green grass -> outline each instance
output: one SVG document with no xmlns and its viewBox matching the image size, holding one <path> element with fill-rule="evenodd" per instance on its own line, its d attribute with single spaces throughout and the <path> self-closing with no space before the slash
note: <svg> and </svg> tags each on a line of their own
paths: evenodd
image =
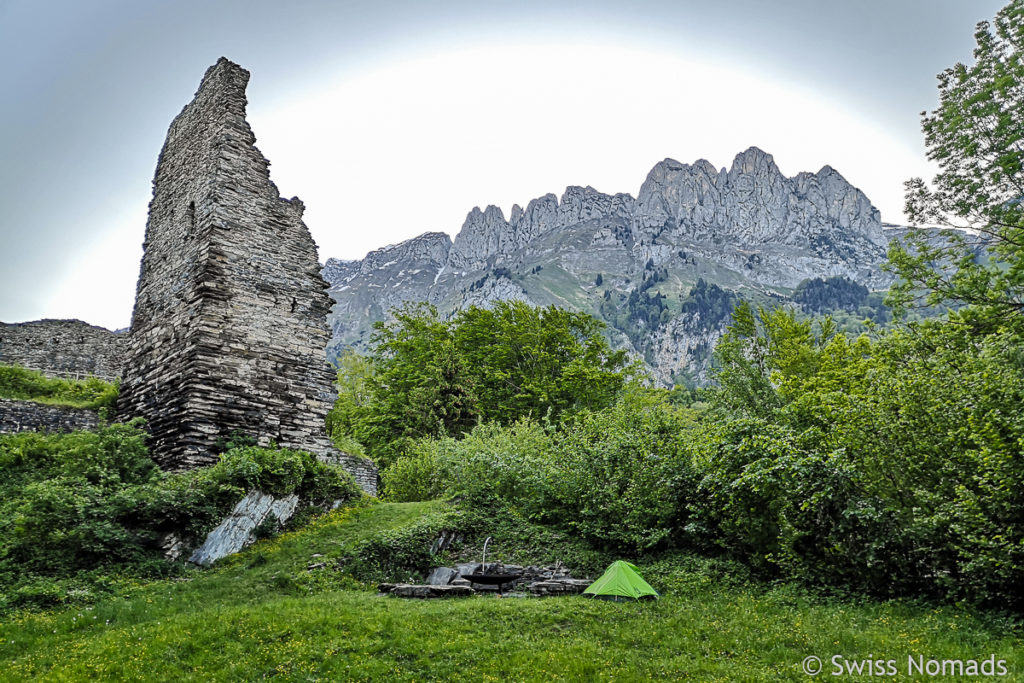
<svg viewBox="0 0 1024 683">
<path fill-rule="evenodd" d="M 94 377 L 77 380 L 50 378 L 40 372 L 16 366 L 0 364 L 0 398 L 27 400 L 50 404 L 80 408 L 95 409 L 112 406 L 117 396 L 118 390 L 117 385 Z"/>
<path fill-rule="evenodd" d="M 992 654 L 1006 660 L 1010 675 L 1000 680 L 1020 680 L 1024 670 L 1024 653 L 1019 626 L 1008 620 L 951 607 L 939 608 L 897 602 L 829 601 L 790 587 L 729 586 L 704 573 L 683 572 L 651 583 L 664 592 L 660 602 L 638 604 L 597 602 L 581 598 L 510 598 L 478 597 L 441 601 L 409 601 L 383 597 L 331 567 L 380 534 L 414 525 L 446 508 L 436 503 L 376 504 L 339 511 L 314 521 L 309 527 L 254 546 L 213 570 L 190 572 L 188 581 L 163 581 L 133 588 L 117 598 L 75 610 L 15 614 L 0 623 L 0 680 L 165 680 L 172 681 L 295 680 L 440 680 L 511 681 L 588 680 L 803 681 L 800 662 L 811 654 L 826 660 L 838 654 L 850 659 L 895 658 L 905 681 L 906 657 L 982 659 Z M 309 563 L 326 561 L 329 568 L 307 571 Z M 873 680 L 846 676 L 840 680 Z"/>
</svg>

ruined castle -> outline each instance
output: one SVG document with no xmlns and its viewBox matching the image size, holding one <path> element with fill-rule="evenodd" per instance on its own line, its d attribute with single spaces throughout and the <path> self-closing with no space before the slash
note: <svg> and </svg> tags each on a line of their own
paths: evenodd
<svg viewBox="0 0 1024 683">
<path fill-rule="evenodd" d="M 225 440 L 236 432 L 256 437 L 260 443 L 311 451 L 352 471 L 364 489 L 375 491 L 377 474 L 371 463 L 335 451 L 325 433 L 325 418 L 333 398 L 333 371 L 324 357 L 329 335 L 326 319 L 332 303 L 321 275 L 316 245 L 302 220 L 303 204 L 298 198 L 282 199 L 269 176 L 268 161 L 255 146 L 255 137 L 245 117 L 248 71 L 222 57 L 205 75 L 194 98 L 172 122 L 157 164 L 131 329 L 128 333 L 117 412 L 120 417 L 142 416 L 147 420 L 152 456 L 166 469 L 186 469 L 214 463 Z"/>
</svg>

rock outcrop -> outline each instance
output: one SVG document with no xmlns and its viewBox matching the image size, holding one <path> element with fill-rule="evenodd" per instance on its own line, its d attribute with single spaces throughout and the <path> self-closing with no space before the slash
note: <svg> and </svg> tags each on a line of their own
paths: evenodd
<svg viewBox="0 0 1024 683">
<path fill-rule="evenodd" d="M 248 493 L 242 500 L 238 502 L 230 514 L 213 530 L 208 534 L 203 544 L 192 553 L 188 560 L 190 563 L 206 567 L 222 558 L 240 551 L 245 547 L 255 541 L 254 530 L 271 518 L 278 527 L 292 517 L 299 503 L 298 495 L 294 494 L 278 499 L 269 494 L 255 490 Z"/>
</svg>

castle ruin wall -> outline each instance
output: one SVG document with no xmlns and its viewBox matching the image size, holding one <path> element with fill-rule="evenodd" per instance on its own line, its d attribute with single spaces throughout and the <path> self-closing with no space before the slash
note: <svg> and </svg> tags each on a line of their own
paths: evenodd
<svg viewBox="0 0 1024 683">
<path fill-rule="evenodd" d="M 255 146 L 255 137 L 245 117 L 248 71 L 223 58 L 208 70 L 195 96 L 172 123 L 158 161 L 118 410 L 119 417 L 144 416 L 152 437 L 149 448 L 159 464 L 168 469 L 187 469 L 215 462 L 221 444 L 236 431 L 256 437 L 260 443 L 311 451 L 323 459 L 341 461 L 325 433 L 325 418 L 332 402 L 334 373 L 324 357 L 329 335 L 327 316 L 332 302 L 321 274 L 316 245 L 302 220 L 303 204 L 296 198 L 283 200 L 269 177 L 269 163 Z M 361 475 L 363 487 L 375 489 L 375 469 L 371 488 L 369 474 Z"/>
</svg>

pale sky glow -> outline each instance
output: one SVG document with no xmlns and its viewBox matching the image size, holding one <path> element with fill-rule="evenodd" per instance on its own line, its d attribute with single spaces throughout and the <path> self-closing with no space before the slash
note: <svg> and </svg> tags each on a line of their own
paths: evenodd
<svg viewBox="0 0 1024 683">
<path fill-rule="evenodd" d="M 283 197 L 299 196 L 306 204 L 306 222 L 320 247 L 320 258 L 362 258 L 368 251 L 434 230 L 454 235 L 473 206 L 498 205 L 508 217 L 511 206 L 575 184 L 636 195 L 649 169 L 667 156 L 689 164 L 703 157 L 720 169 L 751 145 L 771 153 L 786 176 L 831 165 L 870 198 L 887 222 L 902 222 L 902 181 L 934 173 L 925 162 L 919 112 L 936 106 L 935 74 L 959 60 L 969 60 L 975 22 L 993 16 L 1001 1 L 899 0 L 660 1 L 561 3 L 382 0 L 374 4 L 309 0 L 282 7 L 271 1 L 184 0 L 162 3 L 7 0 L 0 7 L 0 231 L 0 322 L 72 317 L 115 329 L 129 325 L 153 174 L 167 126 L 195 92 L 204 70 L 222 54 L 250 70 L 249 120 Z"/>
<path fill-rule="evenodd" d="M 636 192 L 652 165 L 669 155 L 687 164 L 705 157 L 717 167 L 730 166 L 734 155 L 754 144 L 773 154 L 786 176 L 830 164 L 868 194 L 889 221 L 902 220 L 902 180 L 929 171 L 921 153 L 841 104 L 820 98 L 804 84 L 770 80 L 766 76 L 637 47 L 576 42 L 565 44 L 467 46 L 425 58 L 395 61 L 357 75 L 324 76 L 317 88 L 293 95 L 293 102 L 272 108 L 253 103 L 249 114 L 263 152 L 273 161 L 272 174 L 283 194 L 301 196 L 307 204 L 306 222 L 314 230 L 323 255 L 359 259 L 369 250 L 429 231 L 456 232 L 472 206 L 499 205 L 508 216 L 511 206 L 552 191 L 559 195 L 568 184 L 591 185 L 604 192 Z M 392 228 L 396 211 L 403 216 L 398 229 Z M 373 108 L 352 105 L 373 101 Z"/>
</svg>

